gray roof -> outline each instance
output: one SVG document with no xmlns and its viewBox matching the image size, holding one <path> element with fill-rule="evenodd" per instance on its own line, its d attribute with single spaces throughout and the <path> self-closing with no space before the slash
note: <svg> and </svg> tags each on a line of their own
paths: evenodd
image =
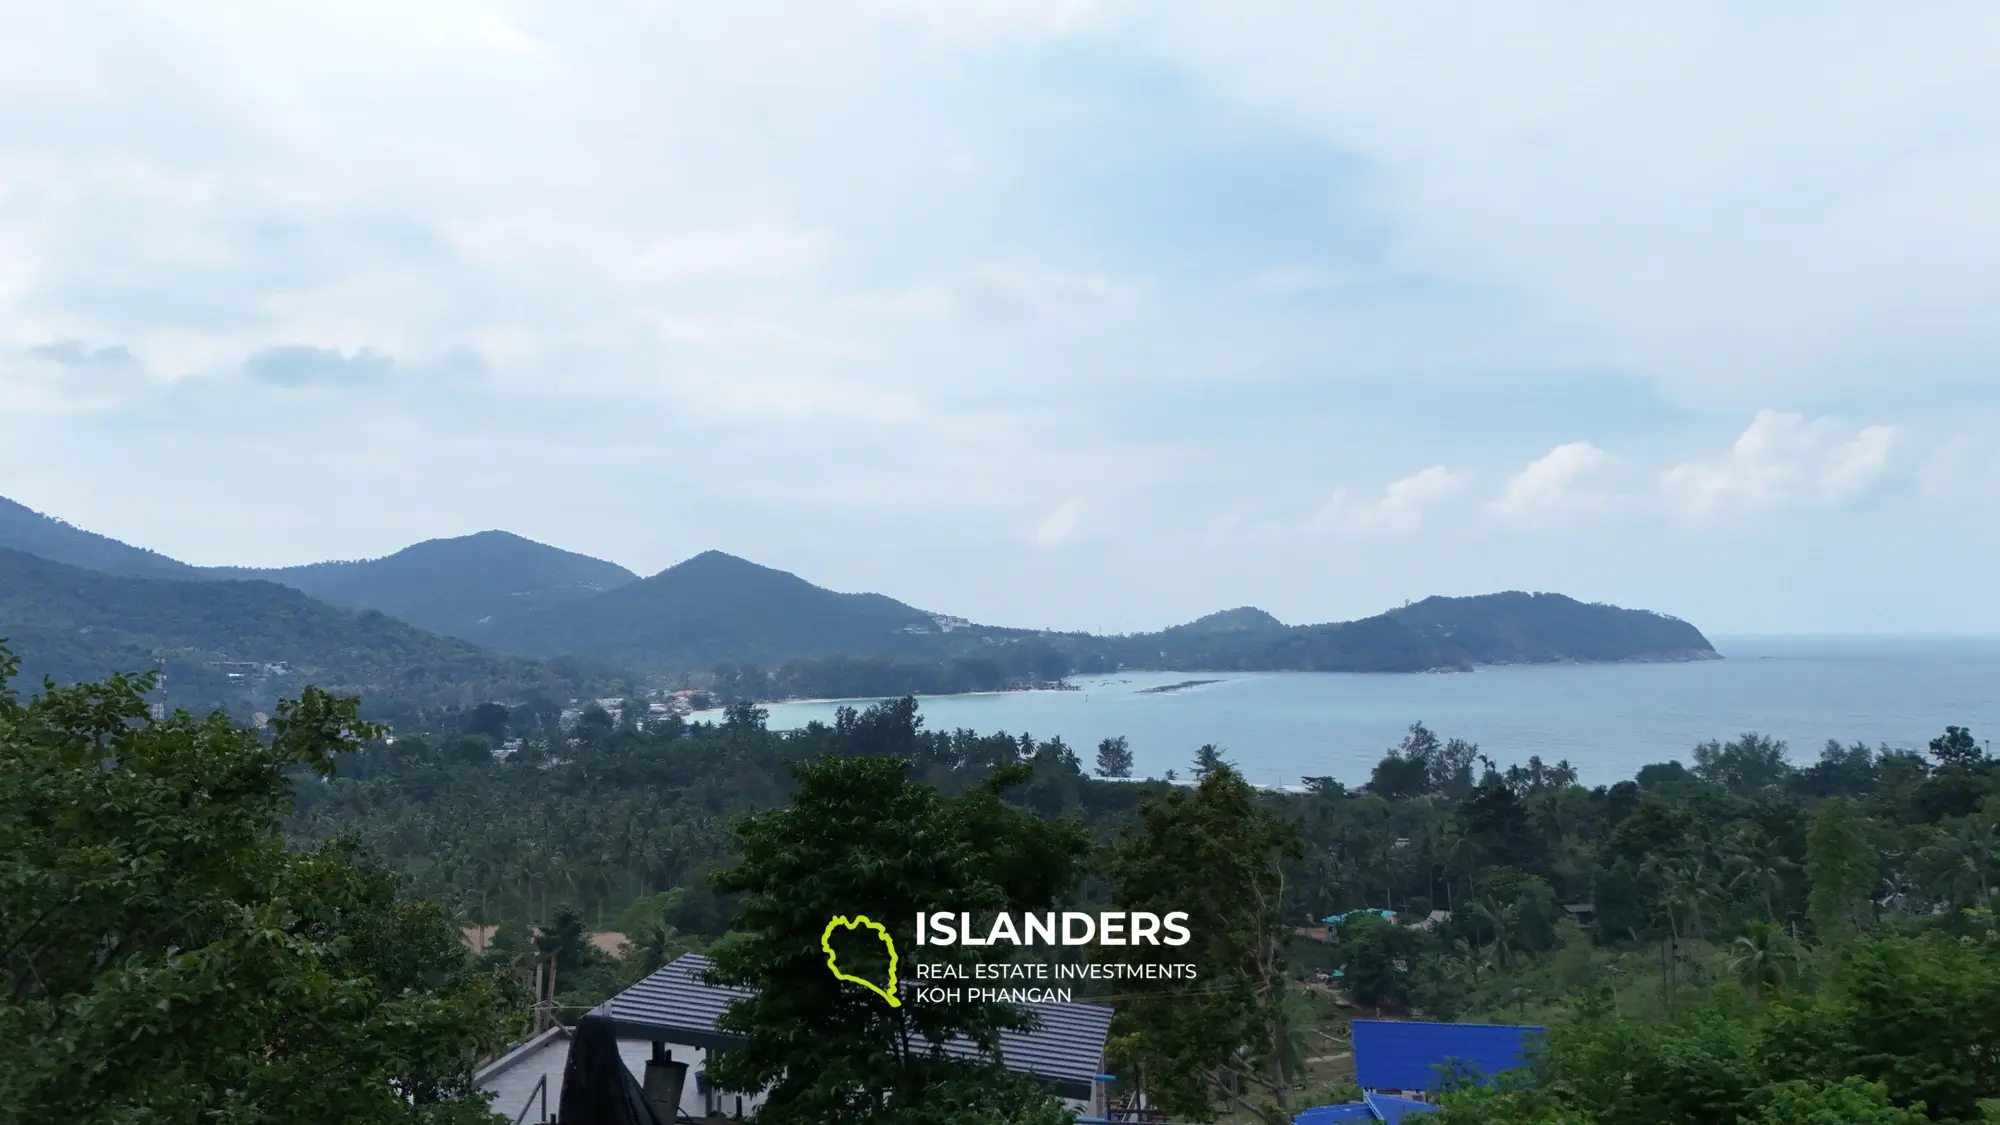
<svg viewBox="0 0 2000 1125">
<path fill-rule="evenodd" d="M 701 978 L 714 962 L 698 954 L 685 954 L 600 1006 L 596 1012 L 612 1019 L 620 1035 L 663 1040 L 711 1049 L 726 1049 L 741 1041 L 738 1035 L 717 1029 L 716 1022 L 732 1001 L 754 995 L 750 990 L 709 985 Z M 1023 1005 L 1040 1019 L 1041 1026 L 1033 1031 L 1000 1033 L 1001 1060 L 1011 1071 L 1052 1079 L 1067 1096 L 1088 1097 L 1093 1079 L 1100 1072 L 1113 1009 L 1097 1005 L 1059 1002 Z M 979 1058 L 977 1046 L 962 1037 L 945 1045 L 946 1054 L 962 1058 Z"/>
</svg>

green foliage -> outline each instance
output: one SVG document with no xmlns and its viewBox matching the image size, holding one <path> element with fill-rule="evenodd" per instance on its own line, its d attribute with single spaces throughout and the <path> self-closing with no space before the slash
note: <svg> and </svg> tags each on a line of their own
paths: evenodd
<svg viewBox="0 0 2000 1125">
<path fill-rule="evenodd" d="M 1415 999 L 1417 961 L 1426 944 L 1423 933 L 1396 924 L 1377 915 L 1363 913 L 1350 916 L 1340 924 L 1337 938 L 1339 951 L 1342 957 L 1343 981 L 1352 996 L 1361 1003 L 1381 1007 L 1407 1007 Z"/>
<path fill-rule="evenodd" d="M 1113 1053 L 1149 1073 L 1159 1105 L 1198 1119 L 1222 1096 L 1247 1109 L 1282 1104 L 1287 1086 L 1284 997 L 1287 930 L 1281 919 L 1285 863 L 1301 853 L 1296 828 L 1267 808 L 1235 769 L 1217 762 L 1192 789 L 1177 789 L 1142 804 L 1135 820 L 1106 858 L 1116 904 L 1127 911 L 1187 912 L 1191 941 L 1183 947 L 1134 946 L 1124 959 L 1181 962 L 1199 966 L 1199 987 L 1191 990 L 1163 980 L 1134 983 L 1132 1000 L 1118 1008 Z"/>
<path fill-rule="evenodd" d="M 1809 907 L 1812 920 L 1822 939 L 1831 940 L 1854 933 L 1867 923 L 1869 894 L 1876 884 L 1877 854 L 1866 834 L 1863 820 L 1850 802 L 1837 796 L 1822 803 L 1813 815 L 1807 833 L 1806 871 L 1810 885 Z"/>
<path fill-rule="evenodd" d="M 304 853 L 288 852 L 280 830 L 296 766 L 323 773 L 367 731 L 353 704 L 311 689 L 280 709 L 269 743 L 217 716 L 146 721 L 145 680 L 114 679 L 52 690 L 21 704 L 0 694 L 0 1027 L 0 1103 L 19 1119 L 73 1122 L 335 1120 L 355 1122 L 473 1122 L 489 1117 L 470 1081 L 473 1059 L 504 1041 L 510 997 L 496 980 L 468 972 L 459 935 L 435 906 L 401 897 L 398 879 L 339 844 Z M 11 657 L 0 649 L 0 688 L 11 671 Z"/>
<path fill-rule="evenodd" d="M 836 1125 L 843 1122 L 991 1120 L 1046 1121 L 1052 1097 L 1021 1096 L 1000 1071 L 945 1058 L 940 1046 L 958 1034 L 994 1051 L 1000 1030 L 1028 1026 L 1030 1016 L 1007 1005 L 969 1001 L 885 1004 L 878 996 L 829 974 L 819 938 L 832 917 L 864 915 L 887 927 L 901 950 L 915 950 L 914 920 L 920 910 L 954 909 L 979 915 L 1049 909 L 1063 898 L 1080 875 L 1088 837 L 1076 823 L 1045 820 L 1000 802 L 1002 788 L 1026 779 L 1030 770 L 1017 765 L 955 799 L 910 779 L 907 761 L 878 757 L 824 758 L 794 767 L 798 787 L 788 805 L 742 819 L 735 828 L 741 858 L 716 877 L 719 888 L 742 896 L 732 936 L 713 949 L 718 981 L 758 989 L 756 997 L 732 1004 L 721 1025 L 744 1036 L 744 1044 L 714 1062 L 714 1078 L 729 1089 L 771 1089 L 760 1120 Z M 882 982 L 887 973 L 874 942 L 839 949 L 844 970 Z M 969 965 L 1001 954 L 993 949 L 956 945 L 926 949 L 926 961 Z M 986 1103 L 982 1094 L 1014 1106 L 1004 1117 L 979 1118 L 971 1107 Z M 902 995 L 910 998 L 917 982 L 905 980 Z"/>
<path fill-rule="evenodd" d="M 297 683 L 316 683 L 336 692 L 368 692 L 372 702 L 399 700 L 425 705 L 477 702 L 511 694 L 575 693 L 585 681 L 560 667 L 494 655 L 465 642 L 439 637 L 373 611 L 353 612 L 332 607 L 284 586 L 261 582 L 180 581 L 107 575 L 0 548 L 0 629 L 13 639 L 31 679 L 51 676 L 62 682 L 90 682 L 130 669 L 163 668 L 169 703 L 199 710 L 267 711 Z M 234 679 L 218 662 L 237 662 L 254 668 Z M 264 670 L 282 661 L 291 667 L 283 674 Z"/>
<path fill-rule="evenodd" d="M 1791 772 L 1785 743 L 1753 732 L 1749 732 L 1727 743 L 1707 742 L 1694 748 L 1694 774 L 1702 780 L 1739 794 L 1748 795 L 1772 788 L 1783 782 Z"/>
<path fill-rule="evenodd" d="M 1885 1085 L 1850 1076 L 1837 1082 L 1812 1082 L 1796 1080 L 1776 1084 L 1764 1097 L 1754 1118 L 1746 1118 L 1747 1125 L 1922 1125 L 1931 1120 L 1918 1110 L 1902 1108 L 1892 1103 Z"/>
<path fill-rule="evenodd" d="M 1112 779 L 1131 778 L 1134 758 L 1127 739 L 1122 736 L 1106 737 L 1100 742 L 1096 757 L 1096 774 L 1100 777 Z"/>
<path fill-rule="evenodd" d="M 1987 755 L 1967 727 L 1948 726 L 1944 734 L 1931 740 L 1928 746 L 1929 753 L 1936 759 L 1941 767 L 1973 768 L 1984 764 Z"/>
</svg>

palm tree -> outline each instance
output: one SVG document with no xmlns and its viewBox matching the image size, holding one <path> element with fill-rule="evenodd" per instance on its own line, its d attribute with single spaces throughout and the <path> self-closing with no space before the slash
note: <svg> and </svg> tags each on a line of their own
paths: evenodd
<svg viewBox="0 0 2000 1125">
<path fill-rule="evenodd" d="M 1765 997 L 1782 992 L 1794 974 L 1798 959 L 1796 947 L 1779 929 L 1767 922 L 1752 922 L 1744 934 L 1734 939 L 1728 964 L 1731 971 L 1743 985 L 1755 995 Z"/>
<path fill-rule="evenodd" d="M 1938 829 L 1931 844 L 1919 854 L 1938 868 L 1951 891 L 1962 896 L 1969 892 L 1976 893 L 1975 902 L 1982 905 L 1987 901 L 1996 854 L 2000 854 L 2000 840 L 1993 821 L 1969 816 L 1959 821 L 1950 830 Z"/>
<path fill-rule="evenodd" d="M 1522 910 L 1520 902 L 1499 906 L 1489 900 L 1482 900 L 1474 903 L 1471 909 L 1475 916 L 1485 921 L 1493 928 L 1495 952 L 1503 971 L 1511 965 L 1511 953 L 1520 930 Z"/>
<path fill-rule="evenodd" d="M 1765 908 L 1766 921 L 1776 923 L 1775 903 L 1783 894 L 1786 882 L 1786 873 L 1797 869 L 1797 864 L 1759 827 L 1749 824 L 1733 836 L 1724 860 L 1736 873 L 1729 883 L 1730 888 L 1746 887 L 1759 895 Z"/>
</svg>

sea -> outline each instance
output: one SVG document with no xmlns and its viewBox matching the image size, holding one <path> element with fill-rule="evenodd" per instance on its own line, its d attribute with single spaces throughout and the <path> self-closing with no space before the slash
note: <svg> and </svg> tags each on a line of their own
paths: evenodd
<svg viewBox="0 0 2000 1125">
<path fill-rule="evenodd" d="M 1465 738 L 1498 764 L 1568 760 L 1586 785 L 1602 785 L 1629 778 L 1647 763 L 1690 760 L 1693 746 L 1754 731 L 1785 741 L 1795 764 L 1811 764 L 1827 739 L 1920 750 L 1947 725 L 1969 726 L 1981 741 L 2000 733 L 2000 637 L 1726 637 L 1713 640 L 1722 660 L 1668 664 L 1484 666 L 1472 672 L 1415 674 L 1131 672 L 1072 678 L 1072 689 L 920 697 L 924 727 L 1062 737 L 1090 765 L 1101 738 L 1126 737 L 1140 777 L 1186 776 L 1197 747 L 1213 742 L 1255 785 L 1294 788 L 1307 776 L 1331 776 L 1351 786 L 1366 781 L 1374 765 L 1413 723 L 1422 722 L 1442 738 Z M 875 700 L 768 703 L 770 727 L 793 730 L 815 720 L 829 723 L 840 706 L 866 707 Z M 1197 680 L 1212 681 L 1165 691 L 1150 690 Z"/>
</svg>

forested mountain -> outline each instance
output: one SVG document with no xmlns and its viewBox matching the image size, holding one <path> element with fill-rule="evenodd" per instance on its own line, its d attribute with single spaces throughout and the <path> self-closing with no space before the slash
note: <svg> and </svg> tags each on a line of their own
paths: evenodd
<svg viewBox="0 0 2000 1125">
<path fill-rule="evenodd" d="M 0 547 L 103 573 L 134 577 L 275 582 L 344 608 L 376 610 L 431 631 L 474 640 L 492 618 L 579 601 L 638 579 L 622 566 L 495 530 L 460 537 L 427 540 L 378 559 L 327 562 L 282 568 L 200 567 L 84 530 L 0 496 Z"/>
<path fill-rule="evenodd" d="M 1240 606 L 1153 633 L 1107 636 L 983 626 L 931 613 L 879 594 L 834 592 L 791 574 L 711 550 L 642 580 L 620 566 L 497 531 L 420 543 L 383 558 L 274 569 L 192 567 L 0 501 L 0 546 L 113 575 L 207 581 L 250 579 L 275 582 L 337 606 L 370 611 L 514 655 L 533 658 L 573 657 L 644 674 L 723 671 L 724 690 L 747 697 L 882 695 L 997 689 L 1046 683 L 1073 674 L 1121 669 L 1400 672 L 1471 668 L 1486 664 L 1690 660 L 1717 655 L 1698 629 L 1674 618 L 1547 594 L 1509 593 L 1453 598 L 1436 597 L 1358 621 L 1288 626 L 1263 610 Z M 256 647 L 255 631 L 233 639 L 214 635 L 211 649 Z M 64 659 L 81 659 L 78 640 L 67 639 Z"/>
<path fill-rule="evenodd" d="M 549 546 L 503 531 L 486 531 L 463 537 L 429 540 L 373 560 L 322 563 L 277 569 L 206 568 L 207 577 L 274 581 L 325 601 L 351 608 L 374 609 L 432 631 L 478 641 L 491 620 L 588 599 L 637 580 L 637 575 L 616 564 Z"/>
<path fill-rule="evenodd" d="M 71 525 L 59 519 L 35 511 L 0 496 L 0 548 L 16 550 L 69 565 L 107 573 L 143 577 L 198 578 L 200 569 L 150 550 L 136 547 Z"/>
<path fill-rule="evenodd" d="M 262 708 L 310 683 L 336 691 L 365 693 L 378 714 L 403 706 L 472 702 L 541 693 L 565 700 L 583 687 L 583 677 L 568 665 L 550 666 L 494 654 L 462 641 L 436 636 L 374 611 L 348 611 L 319 602 L 293 589 L 268 582 L 198 581 L 124 577 L 73 567 L 14 550 L 0 549 L 0 635 L 23 661 L 23 679 L 32 684 L 46 674 L 64 682 L 98 679 L 118 671 L 164 669 L 168 702 L 194 709 L 222 708 L 240 713 Z"/>
<path fill-rule="evenodd" d="M 774 662 L 845 654 L 928 653 L 939 651 L 914 630 L 936 631 L 931 615 L 881 595 L 836 593 L 794 576 L 717 551 L 707 551 L 645 579 L 571 605 L 497 619 L 481 638 L 500 650 L 535 656 L 584 653 L 618 663 L 649 667 L 708 668 L 721 661 Z"/>
</svg>

